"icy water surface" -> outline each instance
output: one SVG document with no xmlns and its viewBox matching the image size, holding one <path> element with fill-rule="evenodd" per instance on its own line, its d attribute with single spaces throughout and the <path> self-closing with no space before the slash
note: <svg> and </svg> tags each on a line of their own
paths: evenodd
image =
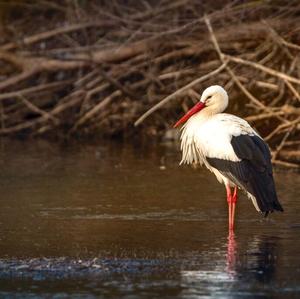
<svg viewBox="0 0 300 299">
<path fill-rule="evenodd" d="M 0 298 L 38 298 L 42 297 L 71 298 L 300 298 L 300 174 L 280 172 L 275 174 L 279 196 L 285 209 L 284 213 L 273 214 L 266 219 L 257 213 L 249 200 L 241 196 L 238 203 L 235 235 L 227 236 L 227 205 L 223 186 L 217 183 L 213 175 L 206 171 L 177 166 L 180 156 L 175 145 L 165 144 L 147 146 L 111 143 L 58 145 L 40 141 L 5 141 L 0 144 L 0 188 L 1 192 L 0 211 Z"/>
</svg>

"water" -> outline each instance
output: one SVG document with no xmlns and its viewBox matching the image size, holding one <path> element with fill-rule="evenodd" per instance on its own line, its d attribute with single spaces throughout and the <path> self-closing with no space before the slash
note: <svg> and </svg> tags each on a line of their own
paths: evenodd
<svg viewBox="0 0 300 299">
<path fill-rule="evenodd" d="M 238 202 L 235 235 L 227 236 L 227 206 L 224 187 L 215 180 L 214 176 L 205 170 L 178 166 L 180 155 L 174 144 L 151 145 L 106 143 L 61 145 L 32 140 L 28 141 L 3 141 L 0 145 L 1 176 L 0 181 L 1 198 L 0 215 L 0 297 L 27 298 L 53 297 L 58 298 L 279 298 L 300 298 L 300 193 L 299 189 L 300 175 L 296 173 L 280 172 L 275 174 L 279 196 L 285 209 L 285 213 L 275 213 L 266 219 L 257 213 L 249 200 L 241 195 Z"/>
</svg>

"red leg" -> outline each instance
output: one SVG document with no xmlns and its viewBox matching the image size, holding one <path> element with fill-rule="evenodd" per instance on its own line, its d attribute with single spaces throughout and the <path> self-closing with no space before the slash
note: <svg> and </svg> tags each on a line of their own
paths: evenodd
<svg viewBox="0 0 300 299">
<path fill-rule="evenodd" d="M 231 223 L 232 219 L 232 199 L 231 190 L 229 185 L 226 185 L 227 198 L 228 208 L 228 218 L 229 230 L 232 230 L 233 229 L 232 222 Z"/>
<path fill-rule="evenodd" d="M 237 199 L 237 187 L 234 187 L 234 191 L 232 197 L 232 202 L 231 200 L 232 205 L 231 218 L 232 231 L 234 227 L 235 214 L 235 210 Z"/>
</svg>

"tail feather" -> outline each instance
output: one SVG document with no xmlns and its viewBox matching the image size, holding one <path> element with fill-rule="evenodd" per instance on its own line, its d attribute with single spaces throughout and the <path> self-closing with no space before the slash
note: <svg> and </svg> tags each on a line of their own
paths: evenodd
<svg viewBox="0 0 300 299">
<path fill-rule="evenodd" d="M 255 198 L 256 205 L 261 212 L 265 213 L 266 217 L 269 212 L 278 211 L 284 211 L 278 199 L 276 192 L 274 181 L 272 175 L 264 172 L 259 174 L 256 170 L 255 172 L 250 173 L 250 179 L 245 187 L 246 191 L 252 195 L 251 199 L 252 199 L 253 203 Z"/>
</svg>

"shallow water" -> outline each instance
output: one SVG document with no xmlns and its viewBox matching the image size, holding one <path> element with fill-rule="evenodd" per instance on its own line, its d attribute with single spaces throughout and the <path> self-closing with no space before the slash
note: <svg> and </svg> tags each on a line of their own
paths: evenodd
<svg viewBox="0 0 300 299">
<path fill-rule="evenodd" d="M 285 209 L 285 213 L 275 213 L 266 219 L 257 213 L 249 200 L 241 194 L 238 203 L 235 235 L 227 236 L 227 206 L 224 189 L 207 170 L 178 166 L 180 155 L 174 144 L 136 145 L 111 143 L 58 145 L 42 141 L 5 141 L 0 144 L 0 188 L 1 192 L 0 223 L 0 297 L 27 298 L 44 297 L 103 298 L 300 298 L 300 205 L 300 174 L 283 172 L 274 174 L 279 196 Z"/>
</svg>

